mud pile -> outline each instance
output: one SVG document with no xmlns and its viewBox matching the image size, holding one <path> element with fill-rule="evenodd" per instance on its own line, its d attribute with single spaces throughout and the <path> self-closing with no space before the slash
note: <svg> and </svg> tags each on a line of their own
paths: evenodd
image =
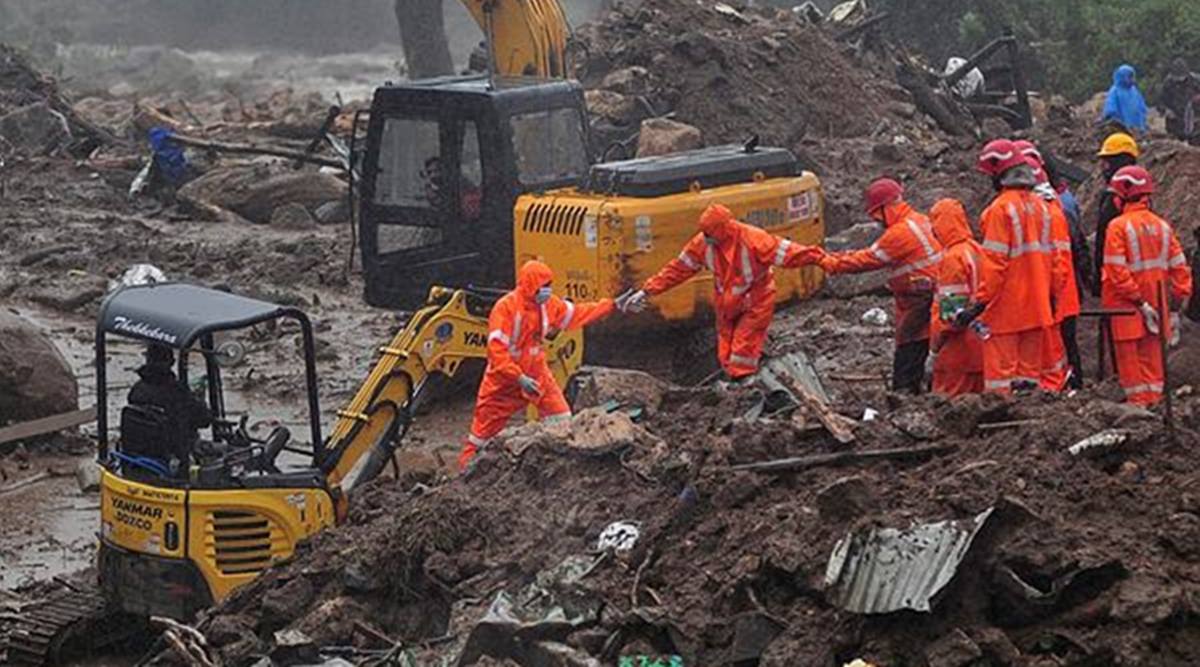
<svg viewBox="0 0 1200 667">
<path fill-rule="evenodd" d="M 655 0 L 643 3 L 620 3 L 604 20 L 581 27 L 578 35 L 586 48 L 576 75 L 587 86 L 646 98 L 659 113 L 674 112 L 679 120 L 700 127 L 709 143 L 741 141 L 756 133 L 773 145 L 793 145 L 805 136 L 826 137 L 866 136 L 879 129 L 882 121 L 901 124 L 908 93 L 895 84 L 875 77 L 855 63 L 821 30 L 787 12 L 739 10 L 722 3 Z"/>
<path fill-rule="evenodd" d="M 824 180 L 829 224 L 835 232 L 859 217 L 858 203 L 863 187 L 873 178 L 884 173 L 905 180 L 920 205 L 927 206 L 941 196 L 956 196 L 971 204 L 980 199 L 988 183 L 969 174 L 974 138 L 946 136 L 916 105 L 911 94 L 893 78 L 879 74 L 895 64 L 859 61 L 828 33 L 791 13 L 752 8 L 736 9 L 724 3 L 653 0 L 642 3 L 618 3 L 607 16 L 576 31 L 581 45 L 575 74 L 589 90 L 594 135 L 602 151 L 636 132 L 641 118 L 666 115 L 700 129 L 706 144 L 741 142 L 756 134 L 764 144 L 787 147 Z"/>
<path fill-rule="evenodd" d="M 823 432 L 786 411 L 764 419 L 756 390 L 667 389 L 638 425 L 620 411 L 586 410 L 561 432 L 523 426 L 482 457 L 472 475 L 433 487 L 382 481 L 356 499 L 349 524 L 322 534 L 211 613 L 201 626 L 230 665 L 249 664 L 264 653 L 283 663 L 298 649 L 358 659 L 402 644 L 418 664 L 597 664 L 615 664 L 619 657 L 682 655 L 685 664 L 837 665 L 859 658 L 881 665 L 938 665 L 1184 664 L 1200 636 L 1193 599 L 1200 583 L 1200 501 L 1194 487 L 1200 476 L 1190 458 L 1200 402 L 1183 403 L 1178 445 L 1168 444 L 1157 417 L 1107 400 L 1115 386 L 1069 398 L 1031 397 L 1016 403 L 991 396 L 952 401 L 839 392 L 838 408 L 848 416 L 874 406 L 882 415 L 857 425 L 853 452 L 937 444 L 940 453 L 771 474 L 731 470 L 734 464 L 845 451 Z M 850 532 L 972 518 L 993 509 L 950 583 L 934 599 L 932 612 L 852 613 L 841 609 L 824 577 L 834 546 Z M 1089 456 L 1072 456 L 1067 447 L 1087 436 L 1115 425 L 1125 430 L 1125 443 Z M 598 550 L 610 523 L 636 524 L 639 534 L 629 550 Z"/>
</svg>

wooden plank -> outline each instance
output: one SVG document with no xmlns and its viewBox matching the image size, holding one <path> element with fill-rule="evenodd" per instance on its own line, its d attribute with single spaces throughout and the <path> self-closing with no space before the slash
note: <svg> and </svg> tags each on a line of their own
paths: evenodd
<svg viewBox="0 0 1200 667">
<path fill-rule="evenodd" d="M 799 400 L 801 405 L 813 413 L 831 435 L 839 442 L 843 444 L 849 444 L 855 440 L 854 429 L 854 421 L 837 413 L 822 399 L 792 377 L 785 374 L 779 374 L 775 378 Z"/>
<path fill-rule="evenodd" d="M 94 420 L 96 414 L 94 406 L 69 412 L 24 422 L 0 428 L 0 444 L 29 438 L 83 425 Z"/>
</svg>

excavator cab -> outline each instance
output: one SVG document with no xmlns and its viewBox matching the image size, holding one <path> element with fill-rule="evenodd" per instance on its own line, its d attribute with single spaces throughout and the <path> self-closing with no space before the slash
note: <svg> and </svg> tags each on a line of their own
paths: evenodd
<svg viewBox="0 0 1200 667">
<path fill-rule="evenodd" d="M 300 310 L 188 284 L 167 283 L 123 288 L 109 296 L 101 307 L 95 336 L 98 454 L 101 471 L 101 523 L 98 565 L 100 584 L 106 598 L 123 612 L 187 618 L 290 554 L 296 542 L 335 521 L 334 497 L 321 466 L 324 456 L 318 401 L 313 329 L 308 317 Z M 302 340 L 308 432 L 294 435 L 311 438 L 311 449 L 301 449 L 289 444 L 293 434 L 282 425 L 260 440 L 247 431 L 245 416 L 235 422 L 227 411 L 221 368 L 225 360 L 238 356 L 237 342 L 219 343 L 219 337 L 260 325 L 290 323 Z M 180 440 L 180 430 L 159 400 L 133 405 L 110 397 L 108 362 L 111 339 L 170 349 L 177 358 L 174 376 L 157 386 L 158 393 L 187 392 L 197 378 L 206 397 L 193 398 L 209 411 L 212 426 L 201 430 L 196 441 Z M 306 457 L 282 473 L 276 459 L 285 449 Z M 120 410 L 115 439 L 110 443 L 109 403 Z M 195 356 L 203 360 L 198 373 L 189 362 Z"/>
<path fill-rule="evenodd" d="M 366 146 L 360 161 L 358 222 L 368 304 L 412 310 L 423 304 L 430 285 L 510 287 L 514 277 L 514 206 L 519 195 L 578 184 L 588 173 L 590 158 L 582 87 L 577 82 L 528 77 L 495 78 L 482 76 L 437 78 L 380 87 L 375 92 L 366 129 Z"/>
</svg>

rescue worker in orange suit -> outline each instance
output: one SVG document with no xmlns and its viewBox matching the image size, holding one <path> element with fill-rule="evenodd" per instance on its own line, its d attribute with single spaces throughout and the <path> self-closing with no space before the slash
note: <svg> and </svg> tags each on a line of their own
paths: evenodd
<svg viewBox="0 0 1200 667">
<path fill-rule="evenodd" d="M 1055 269 L 1061 264 L 1053 262 L 1051 240 L 1052 218 L 1048 204 L 1032 190 L 1037 183 L 1034 172 L 1012 140 L 1000 139 L 987 143 L 980 156 L 977 168 L 991 177 L 997 194 L 981 216 L 982 247 L 984 260 L 980 283 L 971 304 L 957 315 L 955 322 L 959 327 L 972 326 L 984 337 L 984 391 L 1003 393 L 1039 387 L 1041 381 L 1043 360 L 1042 349 L 1046 331 L 1055 321 L 1052 296 L 1060 292 L 1065 276 Z"/>
<path fill-rule="evenodd" d="M 541 261 L 528 261 L 519 270 L 516 288 L 499 299 L 493 307 L 488 320 L 487 366 L 477 396 L 472 424 L 458 461 L 460 470 L 465 470 L 479 449 L 484 447 L 502 430 L 513 415 L 530 404 L 535 405 L 542 420 L 549 421 L 569 417 L 570 408 L 547 363 L 544 346 L 559 332 L 578 329 L 604 318 L 615 310 L 612 298 L 590 303 L 571 303 L 552 294 L 553 271 Z"/>
<path fill-rule="evenodd" d="M 950 396 L 983 392 L 982 340 L 974 331 L 956 327 L 953 323 L 954 315 L 967 305 L 978 288 L 982 258 L 980 245 L 973 236 L 963 204 L 955 199 L 942 199 L 930 209 L 930 217 L 934 233 L 943 248 L 944 255 L 937 274 L 937 297 L 933 303 L 930 350 L 934 355 L 932 379 L 932 388 L 935 393 Z"/>
<path fill-rule="evenodd" d="M 911 207 L 903 198 L 903 187 L 891 178 L 880 178 L 870 184 L 864 194 L 864 209 L 870 217 L 886 226 L 883 235 L 868 248 L 841 253 L 831 253 L 820 260 L 820 266 L 828 274 L 868 272 L 883 269 L 889 270 L 888 286 L 894 297 L 895 319 L 895 345 L 892 390 L 919 393 L 924 385 L 925 366 L 929 350 L 930 316 L 939 263 L 942 259 L 942 247 L 935 236 L 928 218 Z"/>
<path fill-rule="evenodd" d="M 768 329 L 774 314 L 776 289 L 773 271 L 775 267 L 792 268 L 814 264 L 825 252 L 819 247 L 803 245 L 771 234 L 759 228 L 738 221 L 729 209 L 718 203 L 707 207 L 698 220 L 700 232 L 689 241 L 679 254 L 619 305 L 624 311 L 637 312 L 646 307 L 649 297 L 663 293 L 684 282 L 704 268 L 713 273 L 714 306 L 718 339 L 717 357 L 725 375 L 732 381 L 742 380 L 757 372 Z"/>
<path fill-rule="evenodd" d="M 1074 319 L 1079 315 L 1081 308 L 1075 273 L 1069 224 L 1057 193 L 1051 184 L 1041 154 L 1031 142 L 1021 140 L 1013 142 L 1034 172 L 1037 183 L 1033 189 L 1047 204 L 1051 214 L 1050 248 L 1055 274 L 1064 276 L 1060 290 L 1052 295 L 1055 313 L 1054 323 L 1046 330 L 1043 345 L 1043 366 L 1041 380 L 1042 389 L 1052 392 L 1059 392 L 1066 388 L 1071 375 L 1075 371 L 1068 362 L 1068 350 L 1063 327 L 1068 318 Z"/>
<path fill-rule="evenodd" d="M 1149 172 L 1139 166 L 1127 166 L 1116 172 L 1108 186 L 1119 214 L 1106 229 L 1101 297 L 1103 308 L 1137 309 L 1138 314 L 1113 316 L 1111 322 L 1115 361 L 1120 382 L 1129 402 L 1142 405 L 1151 405 L 1161 401 L 1164 389 L 1164 372 L 1159 335 L 1164 332 L 1173 344 L 1177 342 L 1180 329 L 1178 315 L 1172 314 L 1163 321 L 1171 298 L 1178 303 L 1186 302 L 1193 288 L 1191 271 L 1176 235 L 1170 224 L 1151 211 L 1150 198 L 1154 191 L 1154 184 Z"/>
</svg>

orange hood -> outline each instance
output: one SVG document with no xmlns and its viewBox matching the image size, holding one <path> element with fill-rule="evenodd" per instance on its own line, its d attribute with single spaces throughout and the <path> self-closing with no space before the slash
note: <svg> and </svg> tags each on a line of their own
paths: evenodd
<svg viewBox="0 0 1200 667">
<path fill-rule="evenodd" d="M 716 239 L 721 247 L 727 246 L 730 241 L 734 240 L 737 234 L 736 225 L 737 220 L 728 208 L 719 204 L 714 204 L 708 206 L 701 215 L 699 221 L 699 229 L 706 235 Z"/>
<path fill-rule="evenodd" d="M 945 248 L 974 238 L 969 223 L 967 214 L 963 205 L 960 201 L 953 199 L 941 199 L 930 210 L 930 217 L 934 234 Z"/>
<path fill-rule="evenodd" d="M 553 271 L 549 266 L 542 262 L 535 260 L 529 260 L 521 267 L 518 273 L 516 292 L 526 301 L 534 302 L 537 290 L 553 281 Z"/>
</svg>

